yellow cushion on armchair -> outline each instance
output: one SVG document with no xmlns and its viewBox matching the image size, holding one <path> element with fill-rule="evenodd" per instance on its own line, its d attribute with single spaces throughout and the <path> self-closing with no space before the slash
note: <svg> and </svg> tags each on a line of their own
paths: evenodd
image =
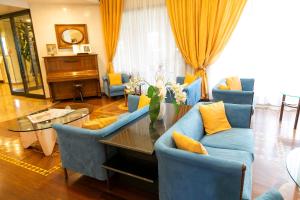
<svg viewBox="0 0 300 200">
<path fill-rule="evenodd" d="M 143 95 L 140 96 L 138 105 L 138 109 L 140 109 L 150 104 L 151 99 L 147 96 L 143 94 Z"/>
<path fill-rule="evenodd" d="M 194 75 L 188 74 L 185 75 L 184 84 L 190 84 L 194 82 L 194 81 L 199 77 Z"/>
<path fill-rule="evenodd" d="M 242 87 L 241 82 L 239 77 L 228 77 L 230 78 L 226 78 L 226 82 L 227 86 L 231 89 L 229 90 L 237 90 L 241 91 L 242 89 Z"/>
<path fill-rule="evenodd" d="M 119 73 L 109 73 L 108 75 L 109 81 L 111 86 L 117 85 L 121 85 L 123 84 L 122 81 L 122 75 Z"/>
</svg>

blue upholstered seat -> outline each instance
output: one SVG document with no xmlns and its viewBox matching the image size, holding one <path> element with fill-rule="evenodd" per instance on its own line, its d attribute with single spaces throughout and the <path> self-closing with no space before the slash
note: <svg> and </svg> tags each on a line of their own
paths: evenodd
<svg viewBox="0 0 300 200">
<path fill-rule="evenodd" d="M 53 127 L 56 131 L 58 136 L 58 141 L 61 155 L 62 165 L 65 168 L 70 169 L 85 175 L 95 178 L 99 180 L 106 180 L 106 173 L 102 166 L 103 162 L 107 159 L 104 150 L 104 146 L 98 140 L 113 133 L 120 128 L 126 125 L 144 114 L 148 112 L 149 107 L 147 106 L 141 109 L 137 110 L 132 108 L 137 108 L 137 105 L 134 105 L 139 102 L 135 99 L 138 97 L 131 97 L 128 99 L 129 103 L 131 112 L 122 115 L 115 123 L 111 124 L 104 128 L 96 130 L 83 129 L 83 128 L 66 125 L 58 124 L 54 124 Z M 112 148 L 112 152 L 114 152 Z"/>
<path fill-rule="evenodd" d="M 230 143 L 226 136 L 220 136 L 227 133 L 218 133 L 213 137 L 221 137 L 220 145 L 208 139 L 204 139 L 212 146 L 204 146 L 207 148 L 209 155 L 201 155 L 177 149 L 172 138 L 173 131 L 178 131 L 196 140 L 201 141 L 206 137 L 204 132 L 202 118 L 199 109 L 200 103 L 198 103 L 185 115 L 179 120 L 165 133 L 159 138 L 155 144 L 155 151 L 158 159 L 159 179 L 159 194 L 160 200 L 167 200 L 171 199 L 182 200 L 207 199 L 214 200 L 229 200 L 240 199 L 241 194 L 243 199 L 251 199 L 252 184 L 251 169 L 251 165 L 253 158 L 252 152 L 253 143 L 244 143 L 245 147 L 235 144 L 236 148 L 240 148 L 242 150 L 236 150 L 228 148 L 221 142 Z M 253 136 L 249 132 L 252 108 L 252 105 L 247 105 L 225 104 L 225 109 L 227 117 L 232 127 L 231 134 L 235 138 L 236 142 L 240 142 L 240 135 L 245 135 L 246 139 L 253 141 Z M 242 173 L 245 166 L 246 166 L 244 181 L 242 183 L 243 178 Z M 224 148 L 219 148 L 222 144 Z M 242 187 L 244 192 L 241 193 Z"/>
<path fill-rule="evenodd" d="M 253 145 L 254 147 L 253 133 L 252 129 L 238 128 L 232 128 L 232 129 L 220 132 L 216 134 L 208 135 L 206 135 L 200 140 L 203 145 L 211 147 L 221 148 L 225 149 L 238 150 L 245 151 L 249 153 L 253 156 L 254 156 L 254 152 Z"/>
<path fill-rule="evenodd" d="M 201 78 L 199 78 L 192 83 L 185 87 L 183 91 L 186 92 L 187 96 L 186 104 L 189 105 L 194 105 L 200 101 L 201 97 Z M 174 100 L 174 94 L 170 91 L 168 91 L 166 97 L 166 102 L 168 103 L 172 103 Z M 177 77 L 176 79 L 176 83 L 183 84 L 184 84 L 184 78 L 186 77 Z"/>
<path fill-rule="evenodd" d="M 110 97 L 115 96 L 119 96 L 124 95 L 125 83 L 128 83 L 129 81 L 130 76 L 126 74 L 121 74 L 122 78 L 122 85 L 111 86 L 109 80 L 108 76 L 106 75 L 105 74 L 102 78 L 103 82 L 104 93 L 108 96 Z"/>
<path fill-rule="evenodd" d="M 218 88 L 220 84 L 224 84 L 225 82 L 225 80 L 223 80 L 216 85 L 212 90 L 212 94 L 214 101 L 223 101 L 224 103 L 243 104 L 248 104 L 252 105 L 253 104 L 254 92 L 254 84 L 255 80 L 253 79 L 240 79 L 241 81 L 242 87 L 242 91 L 232 90 L 221 90 Z"/>
</svg>

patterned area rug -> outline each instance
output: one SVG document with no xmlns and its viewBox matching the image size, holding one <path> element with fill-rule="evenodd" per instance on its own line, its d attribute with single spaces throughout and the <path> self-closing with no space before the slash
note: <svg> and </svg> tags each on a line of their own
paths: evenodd
<svg viewBox="0 0 300 200">
<path fill-rule="evenodd" d="M 92 117 L 107 116 L 118 115 L 122 114 L 126 112 L 128 112 L 128 107 L 125 106 L 125 104 L 124 99 L 121 99 L 114 102 L 101 107 L 94 110 L 93 114 L 92 112 Z"/>
</svg>

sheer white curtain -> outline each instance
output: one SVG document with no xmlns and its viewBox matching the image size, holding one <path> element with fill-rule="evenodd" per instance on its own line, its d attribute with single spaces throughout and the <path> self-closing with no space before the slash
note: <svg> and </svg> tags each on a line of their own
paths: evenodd
<svg viewBox="0 0 300 200">
<path fill-rule="evenodd" d="M 236 75 L 242 77 L 254 77 L 256 81 L 255 85 L 256 103 L 261 104 L 266 104 L 279 105 L 281 101 L 281 91 L 291 91 L 295 93 L 300 93 L 300 7 L 300 0 L 252 0 L 247 3 L 240 20 L 230 40 L 219 58 L 209 69 L 208 73 L 210 89 L 221 79 L 227 76 Z"/>
<path fill-rule="evenodd" d="M 170 81 L 175 81 L 175 76 L 185 74 L 185 66 L 184 61 L 176 45 L 170 25 L 166 7 L 165 0 L 125 0 L 125 9 L 122 18 L 121 28 L 118 45 L 114 59 L 114 67 L 116 72 L 124 72 L 134 74 L 138 74 L 146 80 L 154 84 L 155 74 L 158 69 L 159 65 L 162 65 L 166 75 L 166 79 Z"/>
</svg>

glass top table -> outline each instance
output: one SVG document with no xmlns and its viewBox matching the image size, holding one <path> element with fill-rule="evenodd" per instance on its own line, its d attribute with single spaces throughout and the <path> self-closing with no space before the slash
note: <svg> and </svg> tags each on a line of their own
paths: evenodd
<svg viewBox="0 0 300 200">
<path fill-rule="evenodd" d="M 99 140 L 99 142 L 105 145 L 105 154 L 109 156 L 109 146 L 113 146 L 118 150 L 116 154 L 106 161 L 102 166 L 107 172 L 108 176 L 110 171 L 141 180 L 155 185 L 158 176 L 157 165 L 157 161 L 154 150 L 154 145 L 157 139 L 164 133 L 178 120 L 187 112 L 191 109 L 191 106 L 184 105 L 179 107 L 179 112 L 177 113 L 173 104 L 166 103 L 166 112 L 162 120 L 155 121 L 154 129 L 149 127 L 150 123 L 149 113 L 147 113 L 130 123 L 116 131 L 115 133 Z M 107 183 L 108 188 L 110 188 L 110 182 L 108 178 Z"/>
<path fill-rule="evenodd" d="M 15 132 L 28 132 L 42 130 L 46 129 L 51 128 L 54 123 L 65 124 L 67 124 L 85 117 L 90 113 L 91 109 L 91 105 L 85 104 L 79 104 L 74 103 L 67 105 L 68 107 L 69 108 L 73 110 L 72 112 L 60 117 L 52 119 L 37 123 L 33 123 L 29 120 L 28 115 L 16 119 L 10 120 L 6 122 L 8 130 Z M 31 115 L 43 112 L 53 108 L 66 108 L 66 106 L 66 105 L 61 104 L 63 105 L 56 105 L 52 107 L 33 113 L 29 114 Z"/>
<path fill-rule="evenodd" d="M 192 107 L 185 105 L 179 107 L 179 112 L 177 113 L 175 108 L 173 104 L 166 103 L 166 112 L 162 120 L 158 120 L 155 124 L 155 128 L 153 129 L 149 128 L 150 122 L 150 118 L 148 113 L 142 116 L 133 122 L 123 127 L 117 131 L 113 134 L 99 140 L 101 143 L 126 149 L 150 155 L 153 154 L 155 141 L 175 123 L 179 119 Z"/>
<path fill-rule="evenodd" d="M 289 153 L 286 159 L 286 164 L 287 170 L 289 174 L 298 187 L 300 187 L 300 148 L 296 148 L 289 152 Z"/>
</svg>

